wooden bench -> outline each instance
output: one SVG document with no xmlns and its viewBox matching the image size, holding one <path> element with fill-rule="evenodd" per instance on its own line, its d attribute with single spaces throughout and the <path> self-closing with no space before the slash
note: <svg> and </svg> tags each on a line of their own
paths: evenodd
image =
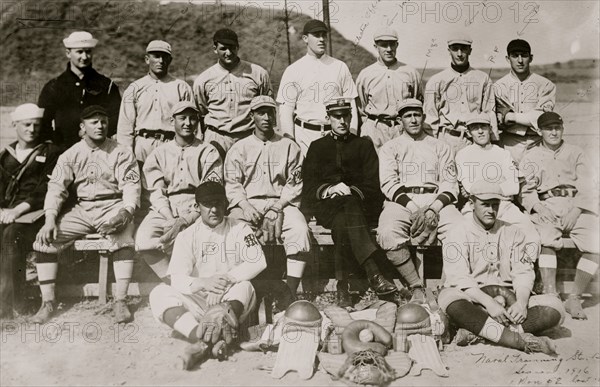
<svg viewBox="0 0 600 387">
<path fill-rule="evenodd" d="M 113 243 L 97 234 L 91 234 L 84 239 L 76 240 L 74 244 L 74 249 L 77 251 L 96 251 L 99 256 L 98 288 L 98 298 L 100 303 L 106 304 L 107 300 L 108 275 L 109 257 L 109 249 Z"/>
<path fill-rule="evenodd" d="M 75 251 L 97 252 L 99 256 L 98 284 L 86 284 L 82 286 L 62 285 L 63 291 L 62 293 L 71 296 L 98 297 L 101 303 L 107 303 L 108 285 L 108 276 L 109 254 L 108 249 L 110 246 L 110 242 L 96 234 L 93 234 L 84 239 L 77 240 L 74 245 Z M 424 256 L 426 251 L 431 248 L 439 248 L 439 244 L 436 246 L 417 246 L 415 257 L 417 262 L 415 262 L 420 276 L 426 284 L 434 287 L 441 283 L 438 279 L 426 279 L 424 267 Z M 331 237 L 331 231 L 316 224 L 313 219 L 309 224 L 314 239 L 319 247 L 333 246 L 333 241 Z M 152 289 L 159 282 L 131 282 L 128 294 L 134 296 L 147 296 Z M 327 285 L 325 285 L 325 291 L 334 291 L 336 288 L 336 280 L 330 279 Z M 564 246 L 565 249 L 574 249 L 575 246 L 572 240 L 568 238 L 563 238 Z M 593 282 L 589 290 L 593 293 L 598 293 L 598 282 Z M 568 292 L 573 283 L 568 284 L 563 284 L 565 292 Z"/>
</svg>

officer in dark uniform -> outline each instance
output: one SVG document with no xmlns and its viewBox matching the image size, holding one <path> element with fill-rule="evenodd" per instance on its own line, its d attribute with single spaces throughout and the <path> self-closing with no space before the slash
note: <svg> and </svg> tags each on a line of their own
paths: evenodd
<svg viewBox="0 0 600 387">
<path fill-rule="evenodd" d="M 40 142 L 39 137 L 41 121 L 44 111 L 34 104 L 29 103 L 17 107 L 11 116 L 18 140 L 0 150 L 0 241 L 2 250 L 0 256 L 0 318 L 12 317 L 14 306 L 19 306 L 23 297 L 21 293 L 25 280 L 25 254 L 30 249 L 37 231 L 44 224 L 41 219 L 31 224 L 14 222 L 24 215 L 41 209 L 47 189 L 48 177 L 52 172 L 60 151 L 58 147 L 48 142 Z"/>
<path fill-rule="evenodd" d="M 379 187 L 379 166 L 377 154 L 372 142 L 366 138 L 362 138 L 350 133 L 351 107 L 351 99 L 337 98 L 325 103 L 327 114 L 333 130 L 329 134 L 311 143 L 303 167 L 302 211 L 309 216 L 315 216 L 317 223 L 332 230 L 336 268 L 338 280 L 342 274 L 340 270 L 345 257 L 353 257 L 365 269 L 371 288 L 379 295 L 391 294 L 398 289 L 383 276 L 376 263 L 375 257 L 382 252 L 371 237 L 369 230 L 369 220 L 376 220 L 381 211 L 383 196 Z M 342 293 L 348 290 L 338 288 Z"/>
<path fill-rule="evenodd" d="M 83 31 L 74 32 L 63 40 L 69 62 L 65 71 L 56 78 L 49 81 L 43 88 L 38 101 L 39 107 L 45 109 L 40 136 L 42 140 L 50 139 L 57 145 L 66 150 L 80 140 L 79 132 L 80 116 L 81 111 L 88 106 L 99 105 L 107 110 L 109 120 L 108 136 L 111 137 L 116 131 L 121 99 L 118 87 L 112 80 L 100 74 L 92 67 L 93 49 L 98 41 L 90 33 Z M 52 124 L 54 120 L 54 131 Z"/>
</svg>

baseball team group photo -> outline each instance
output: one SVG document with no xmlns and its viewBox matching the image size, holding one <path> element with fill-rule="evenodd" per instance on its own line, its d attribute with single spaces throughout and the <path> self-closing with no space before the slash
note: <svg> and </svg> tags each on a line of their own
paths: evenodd
<svg viewBox="0 0 600 387">
<path fill-rule="evenodd" d="M 3 52 L 0 121 L 0 385 L 598 385 L 600 381 L 599 195 L 600 129 L 599 5 L 596 1 L 480 2 L 426 1 L 276 1 L 272 2 L 192 1 L 79 2 L 68 0 L 2 3 L 1 27 Z"/>
</svg>

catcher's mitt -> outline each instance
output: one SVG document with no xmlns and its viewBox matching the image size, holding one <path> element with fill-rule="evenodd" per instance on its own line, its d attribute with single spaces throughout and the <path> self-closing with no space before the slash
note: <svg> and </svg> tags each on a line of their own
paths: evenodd
<svg viewBox="0 0 600 387">
<path fill-rule="evenodd" d="M 338 375 L 344 382 L 351 383 L 351 385 L 359 384 L 364 385 L 372 385 L 379 386 L 386 385 L 396 378 L 395 370 L 387 363 L 383 355 L 373 350 L 363 350 L 349 355 L 346 361 L 338 371 Z"/>
<path fill-rule="evenodd" d="M 439 220 L 439 215 L 433 210 L 428 207 L 423 207 L 411 215 L 410 219 L 411 221 L 411 243 L 414 245 L 429 245 L 435 242 L 437 237 L 437 228 Z"/>
<path fill-rule="evenodd" d="M 238 319 L 233 310 L 228 302 L 223 302 L 209 308 L 203 317 L 198 328 L 198 337 L 202 339 L 205 342 L 215 344 L 219 341 L 221 337 L 222 337 L 228 345 L 235 339 L 237 338 Z"/>
</svg>

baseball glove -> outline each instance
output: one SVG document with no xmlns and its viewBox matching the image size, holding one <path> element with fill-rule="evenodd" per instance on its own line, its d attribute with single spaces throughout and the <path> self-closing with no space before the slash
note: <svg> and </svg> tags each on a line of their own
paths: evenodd
<svg viewBox="0 0 600 387">
<path fill-rule="evenodd" d="M 103 224 L 98 228 L 98 232 L 103 236 L 116 233 L 120 231 L 128 224 L 133 220 L 133 216 L 130 212 L 125 209 L 120 209 L 116 215 L 112 217 L 109 221 Z"/>
<path fill-rule="evenodd" d="M 198 337 L 207 343 L 216 344 L 222 337 L 228 345 L 237 338 L 238 319 L 233 310 L 228 302 L 223 302 L 208 309 L 201 321 L 198 330 Z"/>
<path fill-rule="evenodd" d="M 267 211 L 264 217 L 261 229 L 262 233 L 262 243 L 265 244 L 282 243 L 281 238 L 283 222 L 283 212 L 271 209 Z M 273 216 L 274 213 L 277 216 Z"/>
<path fill-rule="evenodd" d="M 160 245 L 159 247 L 164 251 L 169 249 L 172 245 L 176 237 L 179 233 L 187 227 L 187 222 L 183 218 L 177 217 L 170 221 L 167 221 L 164 228 L 165 232 L 159 239 Z"/>
<path fill-rule="evenodd" d="M 412 214 L 410 219 L 412 223 L 411 226 L 411 243 L 414 245 L 429 245 L 435 242 L 437 235 L 437 228 L 439 220 L 438 214 L 433 210 L 427 207 L 425 207 Z"/>
</svg>

